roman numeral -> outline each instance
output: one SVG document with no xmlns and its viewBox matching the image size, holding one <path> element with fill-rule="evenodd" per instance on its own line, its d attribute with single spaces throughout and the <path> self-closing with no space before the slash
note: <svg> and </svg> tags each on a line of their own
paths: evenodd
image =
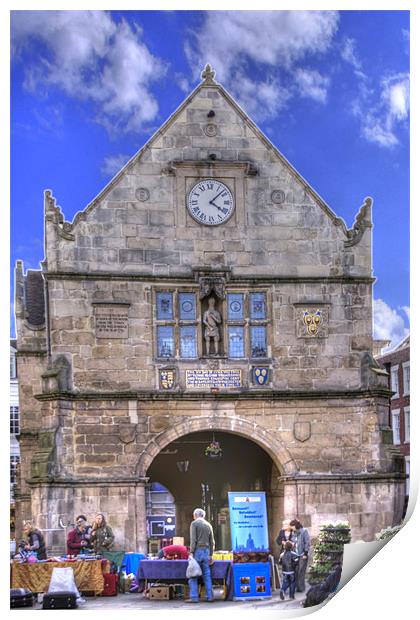
<svg viewBox="0 0 420 620">
<path fill-rule="evenodd" d="M 223 213 L 226 214 L 227 214 L 229 210 L 226 208 L 222 208 Z"/>
<path fill-rule="evenodd" d="M 226 205 L 230 205 L 230 200 L 226 200 L 228 201 L 224 201 L 225 206 Z"/>
<path fill-rule="evenodd" d="M 209 221 L 210 223 L 214 223 L 215 221 L 213 217 L 211 216 L 209 216 Z"/>
<path fill-rule="evenodd" d="M 205 185 L 207 185 L 207 189 L 208 189 L 212 190 L 214 185 L 213 183 L 209 183 L 209 182 Z"/>
<path fill-rule="evenodd" d="M 197 205 L 198 203 L 198 201 L 196 200 L 192 200 L 191 203 L 193 205 Z"/>
</svg>

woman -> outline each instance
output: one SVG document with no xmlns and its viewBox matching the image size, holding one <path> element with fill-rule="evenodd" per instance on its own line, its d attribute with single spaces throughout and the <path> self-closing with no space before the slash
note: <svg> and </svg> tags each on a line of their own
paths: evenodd
<svg viewBox="0 0 420 620">
<path fill-rule="evenodd" d="M 284 520 L 282 523 L 282 528 L 279 533 L 276 539 L 277 544 L 282 547 L 283 552 L 285 544 L 288 540 L 294 543 L 296 538 L 292 527 L 289 520 Z"/>
<path fill-rule="evenodd" d="M 114 539 L 115 537 L 111 528 L 106 522 L 104 515 L 100 513 L 98 513 L 95 518 L 92 529 L 91 534 L 91 543 L 93 543 L 93 547 L 96 554 L 101 554 L 105 551 L 109 551 L 113 545 Z"/>
<path fill-rule="evenodd" d="M 35 528 L 30 521 L 25 521 L 23 529 L 24 533 L 27 538 L 27 541 L 25 545 L 25 551 L 29 551 L 34 552 L 39 560 L 43 560 L 47 559 L 47 555 L 46 548 L 45 539 L 42 533 L 39 529 Z"/>
</svg>

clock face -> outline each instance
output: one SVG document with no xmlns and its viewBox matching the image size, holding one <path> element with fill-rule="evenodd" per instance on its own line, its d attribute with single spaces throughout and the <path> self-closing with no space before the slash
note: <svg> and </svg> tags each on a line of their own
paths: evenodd
<svg viewBox="0 0 420 620">
<path fill-rule="evenodd" d="M 215 226 L 225 223 L 232 215 L 235 207 L 234 198 L 229 188 L 223 183 L 215 179 L 204 179 L 193 186 L 187 197 L 187 209 L 191 216 L 199 223 L 210 226 Z"/>
</svg>

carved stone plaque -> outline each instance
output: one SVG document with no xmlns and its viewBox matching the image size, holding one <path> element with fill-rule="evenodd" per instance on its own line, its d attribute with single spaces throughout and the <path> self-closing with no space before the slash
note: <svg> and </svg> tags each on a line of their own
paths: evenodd
<svg viewBox="0 0 420 620">
<path fill-rule="evenodd" d="M 277 204 L 282 204 L 285 200 L 285 193 L 284 191 L 280 189 L 275 189 L 277 190 L 273 190 L 271 194 L 271 201 Z"/>
<path fill-rule="evenodd" d="M 116 305 L 114 306 L 100 305 L 95 307 L 95 334 L 97 338 L 128 338 L 128 307 Z"/>
<path fill-rule="evenodd" d="M 214 124 L 210 123 L 206 125 L 204 129 L 205 134 L 209 137 L 215 137 L 217 134 L 217 126 Z"/>
<path fill-rule="evenodd" d="M 135 192 L 136 197 L 138 201 L 144 202 L 147 201 L 150 197 L 150 193 L 148 189 L 143 187 L 138 187 Z"/>
<path fill-rule="evenodd" d="M 329 311 L 328 305 L 324 304 L 296 304 L 295 307 L 296 333 L 297 337 L 304 338 L 324 338 L 328 337 Z"/>
<path fill-rule="evenodd" d="M 212 388 L 223 389 L 236 389 L 242 387 L 241 374 L 241 369 L 191 369 L 184 371 L 186 372 L 185 379 L 186 389 L 208 389 Z"/>
</svg>

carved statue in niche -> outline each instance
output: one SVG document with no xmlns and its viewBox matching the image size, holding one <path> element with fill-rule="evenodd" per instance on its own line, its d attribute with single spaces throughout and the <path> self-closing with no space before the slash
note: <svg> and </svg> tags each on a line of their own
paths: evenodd
<svg viewBox="0 0 420 620">
<path fill-rule="evenodd" d="M 203 319 L 203 323 L 205 326 L 204 336 L 206 345 L 206 355 L 210 356 L 210 348 L 211 340 L 213 340 L 214 346 L 214 355 L 219 355 L 219 349 L 220 333 L 219 326 L 222 321 L 221 315 L 215 307 L 215 297 L 210 297 L 208 301 L 208 309 L 204 312 Z"/>
</svg>

